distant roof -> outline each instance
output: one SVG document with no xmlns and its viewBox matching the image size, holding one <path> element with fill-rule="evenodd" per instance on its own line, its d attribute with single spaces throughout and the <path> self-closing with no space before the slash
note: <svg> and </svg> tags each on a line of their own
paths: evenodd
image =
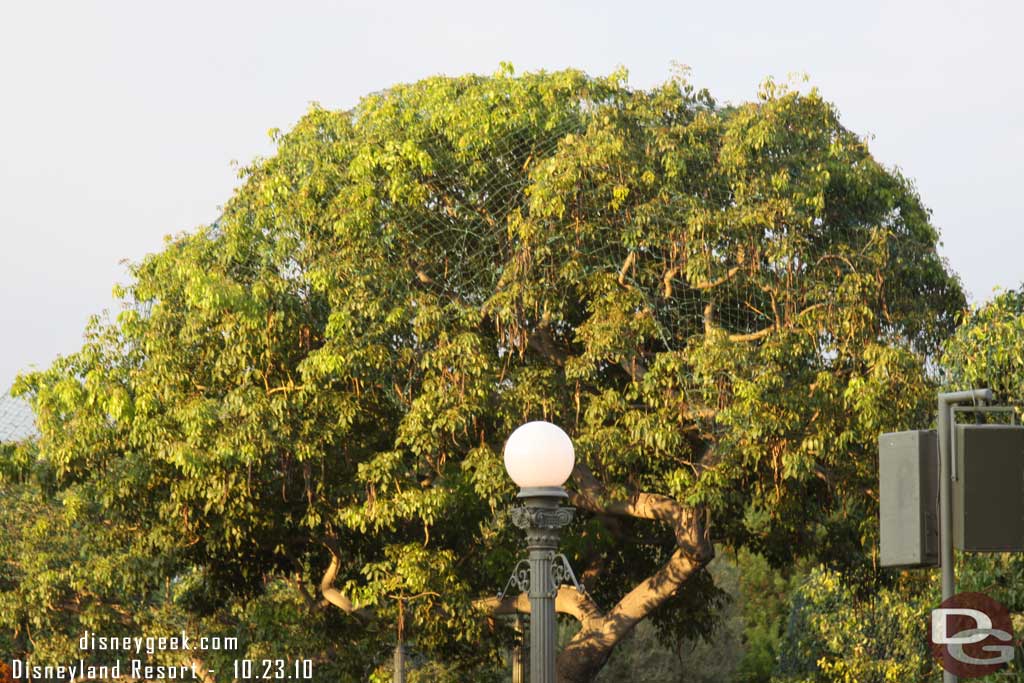
<svg viewBox="0 0 1024 683">
<path fill-rule="evenodd" d="M 38 435 L 35 423 L 35 416 L 29 404 L 24 399 L 12 397 L 7 391 L 0 395 L 0 443 L 20 440 Z"/>
</svg>

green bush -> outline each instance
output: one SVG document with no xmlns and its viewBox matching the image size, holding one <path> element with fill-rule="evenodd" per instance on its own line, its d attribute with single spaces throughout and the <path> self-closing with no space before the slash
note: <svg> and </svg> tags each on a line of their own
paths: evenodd
<svg viewBox="0 0 1024 683">
<path fill-rule="evenodd" d="M 837 572 L 817 567 L 794 593 L 790 617 L 782 647 L 778 673 L 774 680 L 780 683 L 907 683 L 925 680 L 937 674 L 937 668 L 927 647 L 928 612 L 933 598 L 928 591 L 916 591 L 910 588 L 883 588 L 866 598 L 857 596 L 854 584 Z"/>
</svg>

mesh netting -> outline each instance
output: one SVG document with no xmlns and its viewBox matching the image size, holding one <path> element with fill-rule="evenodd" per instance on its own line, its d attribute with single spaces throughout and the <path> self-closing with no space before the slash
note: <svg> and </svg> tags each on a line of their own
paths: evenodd
<svg viewBox="0 0 1024 683">
<path fill-rule="evenodd" d="M 0 443 L 19 441 L 37 435 L 34 416 L 28 403 L 4 393 L 0 397 Z"/>
<path fill-rule="evenodd" d="M 754 346 L 771 335 L 798 333 L 812 342 L 798 354 L 823 368 L 867 339 L 899 339 L 926 352 L 933 350 L 935 327 L 951 324 L 942 306 L 957 297 L 934 250 L 936 235 L 910 183 L 873 161 L 863 140 L 843 128 L 834 109 L 817 96 L 768 87 L 757 103 L 724 109 L 680 79 L 652 91 L 632 91 L 618 81 L 579 79 L 552 87 L 542 76 L 513 79 L 441 79 L 393 89 L 369 98 L 351 113 L 354 139 L 337 208 L 339 224 L 359 227 L 347 233 L 366 235 L 366 261 L 385 253 L 391 262 L 411 269 L 423 288 L 445 300 L 477 305 L 493 316 L 509 348 L 524 348 L 540 327 L 563 348 L 589 346 L 587 361 L 599 368 L 647 361 L 662 351 L 683 351 L 697 339 L 719 337 Z M 743 359 L 707 363 L 708 371 L 726 377 Z M 360 277 L 351 264 L 341 279 Z M 715 382 L 704 376 L 698 383 L 704 391 Z M 447 89 L 444 98 L 431 96 L 431 88 Z"/>
</svg>

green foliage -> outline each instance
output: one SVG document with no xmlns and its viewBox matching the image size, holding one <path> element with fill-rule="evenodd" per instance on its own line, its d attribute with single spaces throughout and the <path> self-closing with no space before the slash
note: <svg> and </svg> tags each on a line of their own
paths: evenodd
<svg viewBox="0 0 1024 683">
<path fill-rule="evenodd" d="M 807 574 L 791 569 L 784 572 L 771 567 L 764 557 L 745 551 L 737 553 L 736 561 L 738 576 L 738 595 L 742 605 L 743 630 L 742 635 L 744 647 L 734 679 L 737 683 L 768 683 L 777 667 L 783 646 L 793 592 Z"/>
<path fill-rule="evenodd" d="M 311 656 L 337 665 L 330 675 L 360 681 L 384 663 L 399 620 L 421 653 L 464 671 L 497 663 L 508 634 L 471 617 L 470 601 L 501 586 L 523 543 L 505 517 L 515 491 L 501 470 L 501 442 L 528 418 L 552 419 L 572 434 L 579 457 L 616 498 L 642 489 L 707 507 L 715 539 L 759 551 L 778 565 L 807 554 L 853 563 L 872 542 L 874 512 L 869 498 L 877 433 L 914 422 L 931 400 L 925 367 L 964 301 L 935 251 L 937 235 L 909 182 L 879 165 L 815 90 L 803 95 L 771 84 L 756 102 L 725 109 L 680 78 L 645 92 L 626 88 L 624 73 L 594 79 L 574 70 L 516 76 L 507 68 L 492 76 L 436 77 L 369 96 L 350 112 L 313 108 L 288 134 L 275 134 L 276 154 L 242 169 L 242 183 L 217 223 L 177 237 L 135 266 L 117 319 L 94 319 L 80 351 L 18 381 L 16 390 L 32 398 L 41 434 L 35 456 L 3 457 L 0 473 L 24 488 L 4 513 L 16 557 L 0 599 L 15 610 L 2 623 L 15 634 L 31 621 L 40 659 L 56 658 L 85 623 L 137 632 L 151 622 L 244 631 L 251 652 L 287 652 L 304 638 Z M 567 535 L 574 564 L 595 569 L 593 597 L 607 607 L 662 566 L 677 546 L 672 531 L 659 524 L 580 514 Z M 703 572 L 653 616 L 666 642 L 707 632 L 719 593 Z M 341 549 L 335 585 L 376 613 L 367 626 L 332 608 L 326 617 L 314 592 L 330 562 L 328 537 Z"/>
<path fill-rule="evenodd" d="M 838 572 L 818 568 L 813 570 L 794 594 L 792 611 L 780 657 L 779 674 L 774 680 L 789 683 L 900 683 L 930 679 L 938 675 L 938 669 L 927 647 L 929 612 L 933 605 L 931 592 L 882 588 L 868 597 L 858 597 L 853 584 Z"/>
<path fill-rule="evenodd" d="M 961 317 L 961 323 L 955 334 L 944 347 L 942 365 L 947 371 L 947 383 L 951 388 L 968 387 L 990 387 L 999 400 L 1021 405 L 1024 401 L 1024 290 L 1009 290 L 994 297 L 992 301 L 973 311 L 965 311 Z"/>
</svg>

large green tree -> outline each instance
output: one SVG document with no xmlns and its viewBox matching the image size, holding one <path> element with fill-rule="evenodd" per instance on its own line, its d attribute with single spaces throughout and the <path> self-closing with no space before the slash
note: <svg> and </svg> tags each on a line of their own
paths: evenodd
<svg viewBox="0 0 1024 683">
<path fill-rule="evenodd" d="M 288 134 L 274 133 L 278 151 L 242 170 L 242 183 L 216 224 L 180 236 L 133 268 L 118 320 L 94 323 L 83 350 L 19 381 L 39 415 L 39 453 L 54 473 L 52 499 L 79 528 L 103 530 L 104 554 L 138 559 L 118 567 L 153 611 L 246 616 L 227 607 L 288 585 L 317 626 L 348 642 L 347 659 L 370 662 L 395 625 L 423 652 L 470 668 L 492 661 L 504 631 L 484 616 L 529 608 L 524 598 L 488 599 L 515 564 L 523 540 L 507 520 L 515 489 L 501 469 L 502 442 L 520 422 L 542 417 L 562 425 L 574 439 L 578 463 L 569 486 L 578 515 L 564 543 L 589 592 L 560 591 L 557 606 L 581 625 L 558 659 L 561 681 L 589 682 L 637 622 L 652 617 L 667 640 L 707 632 L 718 595 L 705 569 L 717 543 L 750 547 L 781 563 L 807 553 L 831 561 L 855 561 L 872 542 L 876 434 L 913 422 L 928 410 L 927 362 L 963 304 L 961 290 L 936 253 L 937 234 L 910 183 L 878 163 L 815 90 L 804 94 L 766 83 L 755 102 L 724 108 L 679 77 L 649 91 L 628 88 L 623 73 L 595 79 L 576 71 L 515 75 L 505 68 L 494 76 L 436 77 L 371 95 L 349 112 L 313 108 Z M 154 589 L 160 577 L 176 577 L 161 598 Z M 69 582 L 68 600 L 82 592 Z"/>
</svg>

